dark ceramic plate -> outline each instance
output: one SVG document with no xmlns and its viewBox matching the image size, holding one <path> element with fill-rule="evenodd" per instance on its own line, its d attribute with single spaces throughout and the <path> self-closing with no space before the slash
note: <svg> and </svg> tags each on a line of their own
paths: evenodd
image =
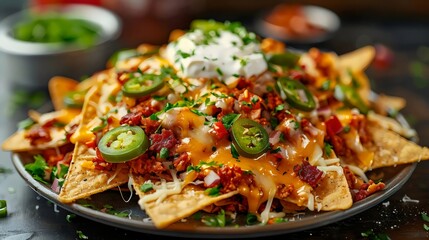
<svg viewBox="0 0 429 240">
<path fill-rule="evenodd" d="M 57 194 L 49 187 L 33 179 L 31 175 L 26 172 L 24 165 L 32 159 L 29 155 L 13 153 L 12 158 L 14 166 L 22 177 L 29 185 L 37 193 L 61 207 L 71 212 L 94 221 L 124 229 L 140 232 L 168 236 L 194 237 L 209 238 L 238 238 L 266 236 L 288 233 L 311 229 L 339 221 L 350 217 L 366 210 L 380 203 L 389 197 L 403 186 L 412 174 L 417 164 L 410 164 L 393 167 L 384 168 L 375 170 L 367 174 L 369 178 L 378 179 L 382 178 L 386 185 L 385 190 L 374 194 L 363 200 L 356 203 L 349 209 L 344 211 L 322 212 L 309 212 L 295 216 L 289 216 L 289 221 L 287 222 L 269 225 L 257 225 L 247 226 L 243 223 L 243 217 L 237 219 L 238 226 L 224 227 L 222 229 L 206 226 L 200 222 L 190 217 L 185 221 L 176 223 L 165 229 L 157 229 L 150 221 L 147 215 L 138 206 L 138 198 L 134 195 L 128 203 L 124 201 L 119 191 L 112 190 L 97 194 L 85 201 L 68 205 L 62 203 L 57 200 Z M 116 210 L 122 212 L 129 213 L 129 217 L 120 217 L 100 211 L 106 204 L 110 205 Z M 124 198 L 128 200 L 130 192 L 123 192 Z M 90 204 L 91 208 L 87 207 Z"/>
</svg>

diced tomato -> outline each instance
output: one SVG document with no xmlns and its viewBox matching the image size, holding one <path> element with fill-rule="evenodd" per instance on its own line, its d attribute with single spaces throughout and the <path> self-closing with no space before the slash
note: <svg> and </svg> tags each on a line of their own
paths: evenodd
<svg viewBox="0 0 429 240">
<path fill-rule="evenodd" d="M 215 122 L 213 125 L 213 130 L 214 128 L 216 138 L 219 140 L 227 136 L 228 136 L 228 132 L 224 125 L 223 126 L 222 122 Z"/>
<path fill-rule="evenodd" d="M 327 132 L 329 136 L 332 136 L 337 134 L 343 130 L 343 127 L 341 123 L 338 118 L 334 115 L 333 115 L 326 121 L 325 122 Z"/>
</svg>

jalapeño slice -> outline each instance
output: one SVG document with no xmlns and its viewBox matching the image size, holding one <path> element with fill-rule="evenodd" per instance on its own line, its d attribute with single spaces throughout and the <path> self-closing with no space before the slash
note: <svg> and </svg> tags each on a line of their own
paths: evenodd
<svg viewBox="0 0 429 240">
<path fill-rule="evenodd" d="M 86 91 L 69 91 L 64 97 L 63 101 L 64 105 L 68 108 L 82 108 L 83 106 Z"/>
<path fill-rule="evenodd" d="M 151 74 L 141 74 L 143 75 L 133 77 L 124 84 L 122 88 L 123 94 L 128 97 L 131 97 L 136 98 L 145 96 L 150 94 L 161 89 L 164 85 L 164 80 L 162 76 L 161 75 Z"/>
<path fill-rule="evenodd" d="M 297 109 L 305 111 L 310 111 L 316 108 L 316 103 L 312 94 L 306 87 L 305 85 L 298 81 L 286 78 L 278 78 L 277 85 L 282 96 L 291 106 Z"/>
<path fill-rule="evenodd" d="M 296 66 L 297 63 L 300 57 L 299 55 L 291 52 L 283 52 L 285 53 L 280 53 L 271 55 L 268 59 L 268 62 L 279 66 L 292 68 L 292 67 Z"/>
<path fill-rule="evenodd" d="M 233 123 L 232 128 L 233 143 L 238 152 L 241 156 L 255 158 L 253 157 L 258 157 L 267 151 L 269 147 L 269 137 L 267 131 L 258 123 L 252 120 L 244 118 L 240 118 Z"/>
<path fill-rule="evenodd" d="M 149 142 L 148 138 L 142 128 L 138 126 L 134 126 L 122 125 L 111 130 L 106 133 L 100 140 L 98 144 L 98 148 L 102 156 L 106 162 L 115 163 L 125 162 L 133 159 L 143 154 L 147 150 L 149 146 Z"/>
</svg>

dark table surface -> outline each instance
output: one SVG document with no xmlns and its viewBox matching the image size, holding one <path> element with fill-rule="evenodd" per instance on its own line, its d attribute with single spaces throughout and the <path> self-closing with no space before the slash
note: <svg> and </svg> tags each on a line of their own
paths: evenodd
<svg viewBox="0 0 429 240">
<path fill-rule="evenodd" d="M 340 31 L 331 39 L 315 46 L 328 50 L 332 50 L 343 53 L 367 44 L 381 44 L 391 50 L 393 54 L 392 62 L 386 67 L 380 68 L 373 66 L 367 71 L 376 92 L 380 92 L 403 97 L 407 99 L 407 106 L 402 113 L 417 131 L 420 145 L 429 146 L 429 31 L 428 22 L 414 21 L 391 21 L 387 24 L 382 20 L 366 21 L 360 22 L 346 19 L 342 24 Z M 78 216 L 69 222 L 65 219 L 69 212 L 56 206 L 33 191 L 19 175 L 13 166 L 10 152 L 0 152 L 0 169 L 6 169 L 6 173 L 0 173 L 0 199 L 6 199 L 8 206 L 8 217 L 0 219 L 0 239 L 79 239 L 78 230 L 91 239 L 154 239 L 160 236 L 129 231 L 110 226 Z M 421 218 L 422 213 L 429 213 L 429 161 L 418 163 L 412 176 L 402 188 L 390 197 L 379 204 L 363 212 L 344 220 L 317 228 L 283 235 L 276 235 L 275 239 L 364 239 L 360 233 L 370 230 L 377 234 L 385 234 L 392 239 L 429 239 L 429 232 L 424 229 L 425 222 Z M 7 81 L 3 81 L 0 90 L 0 140 L 2 141 L 15 131 L 17 121 L 24 119 L 26 115 L 26 110 L 32 105 L 27 102 L 23 108 L 13 92 L 13 87 Z M 418 200 L 418 203 L 403 202 L 402 199 L 405 195 Z M 295 46 L 307 49 L 310 46 Z"/>
</svg>

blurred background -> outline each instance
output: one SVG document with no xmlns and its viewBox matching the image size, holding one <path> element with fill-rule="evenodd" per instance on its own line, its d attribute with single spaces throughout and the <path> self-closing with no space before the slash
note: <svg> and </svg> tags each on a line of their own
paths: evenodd
<svg viewBox="0 0 429 240">
<path fill-rule="evenodd" d="M 323 25 L 329 34 L 317 41 L 294 41 L 279 37 L 288 47 L 306 50 L 313 47 L 342 54 L 366 45 L 376 46 L 376 56 L 372 65 L 367 70 L 374 91 L 405 98 L 408 102 L 403 114 L 411 125 L 417 130 L 421 145 L 429 146 L 429 47 L 429 0 L 395 0 L 385 1 L 363 0 L 357 1 L 323 0 L 312 1 L 258 0 L 0 0 L 0 21 L 12 14 L 26 8 L 56 3 L 84 3 L 103 7 L 117 14 L 122 22 L 122 31 L 109 50 L 110 54 L 120 49 L 137 47 L 141 42 L 159 45 L 167 43 L 170 31 L 178 28 L 187 29 L 191 21 L 196 18 L 239 21 L 251 30 L 262 36 L 266 36 L 267 25 L 261 24 L 270 17 L 277 16 L 271 19 L 294 19 L 296 24 L 287 24 L 301 27 L 308 30 L 305 20 L 301 18 L 298 24 L 293 16 L 299 15 L 299 11 L 276 12 L 281 6 L 288 5 L 298 6 L 313 5 L 325 8 L 338 16 L 339 22 L 338 28 L 328 29 L 336 24 L 331 23 Z M 9 199 L 10 209 L 19 209 L 22 214 L 9 217 L 0 228 L 6 227 L 6 235 L 13 235 L 22 231 L 39 232 L 42 239 L 75 238 L 76 230 L 82 230 L 93 239 L 103 239 L 109 237 L 116 239 L 141 239 L 140 235 L 114 228 L 106 228 L 91 221 L 81 218 L 72 225 L 64 220 L 67 213 L 63 211 L 59 214 L 52 212 L 51 207 L 41 205 L 40 211 L 34 211 L 36 194 L 27 187 L 15 172 L 6 182 L 0 177 L 0 199 Z M 388 233 L 401 239 L 416 238 L 413 234 L 423 230 L 419 221 L 420 211 L 428 211 L 427 202 L 422 201 L 418 207 L 410 208 L 398 203 L 406 191 L 411 191 L 417 199 L 427 199 L 427 181 L 429 162 L 420 164 L 413 177 L 403 189 L 391 199 L 392 203 L 390 208 L 380 206 L 374 211 L 368 211 L 345 222 L 310 232 L 321 239 L 337 236 L 333 239 L 361 239 L 360 232 L 369 228 Z M 5 77 L 3 68 L 0 72 L 0 133 L 0 137 L 4 139 L 16 130 L 16 123 L 26 118 L 28 109 L 39 109 L 50 110 L 49 97 L 46 84 L 41 84 L 40 88 L 34 89 L 15 86 L 15 82 Z M 0 167 L 13 169 L 8 153 L 4 152 L 0 156 L 4 161 L 0 163 Z M 108 57 L 99 61 L 99 67 L 85 73 L 89 75 L 104 68 Z M 300 235 L 295 235 L 296 239 L 308 239 L 308 231 Z M 18 193 L 5 191 L 6 186 L 12 186 Z M 10 58 L 3 57 L 4 62 L 3 67 L 10 62 Z M 379 214 L 384 208 L 390 211 L 385 214 Z M 317 24 L 321 24 L 323 18 L 316 18 Z M 27 81 L 34 82 L 34 77 L 28 77 Z M 53 68 L 50 64 L 44 68 Z M 48 212 L 50 218 L 44 217 Z M 77 79 L 85 77 L 77 75 Z M 310 40 L 317 39 L 310 36 Z"/>
</svg>

